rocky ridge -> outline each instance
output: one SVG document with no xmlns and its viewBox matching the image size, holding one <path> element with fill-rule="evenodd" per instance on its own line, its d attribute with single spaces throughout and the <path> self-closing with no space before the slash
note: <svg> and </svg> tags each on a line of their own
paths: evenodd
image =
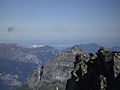
<svg viewBox="0 0 120 90">
<path fill-rule="evenodd" d="M 74 68 L 71 73 L 71 78 L 67 80 L 66 89 L 67 90 L 120 90 L 120 52 L 115 52 L 117 51 L 111 52 L 105 48 L 100 48 L 97 53 L 91 53 L 87 56 L 84 56 L 84 54 L 77 54 L 74 64 Z"/>
<path fill-rule="evenodd" d="M 0 58 L 3 59 L 1 58 L 13 61 L 23 62 L 26 63 L 26 62 L 29 63 L 40 64 L 40 61 L 37 57 L 37 56 L 29 52 L 22 47 L 18 44 L 0 44 Z"/>
<path fill-rule="evenodd" d="M 33 71 L 33 73 L 28 76 L 27 82 L 28 86 L 34 90 L 57 90 L 55 89 L 59 88 L 59 90 L 65 90 L 65 85 L 67 81 L 67 79 L 68 79 L 72 76 L 70 75 L 72 68 L 73 70 L 74 64 L 73 66 L 74 59 L 77 53 L 83 54 L 82 48 L 81 50 L 79 46 L 75 46 L 73 47 L 68 49 L 64 51 L 60 52 L 55 56 L 46 62 L 45 66 L 44 64 L 43 78 L 40 77 L 40 75 L 41 69 L 39 68 Z"/>
<path fill-rule="evenodd" d="M 17 90 L 24 90 L 24 88 L 21 88 L 23 87 L 27 88 L 31 90 L 73 90 L 119 90 L 120 76 L 120 56 L 120 52 L 116 51 L 109 51 L 109 50 L 105 48 L 101 48 L 95 53 L 90 53 L 86 55 L 84 53 L 80 47 L 78 46 L 74 46 L 74 47 L 66 49 L 65 51 L 60 52 L 55 56 L 47 61 L 44 66 L 44 68 L 38 68 L 33 71 L 32 74 L 29 74 L 27 81 L 22 87 Z"/>
<path fill-rule="evenodd" d="M 0 89 L 4 90 L 8 90 L 13 89 L 16 87 L 20 86 L 23 82 L 25 82 L 26 79 L 29 73 L 30 73 L 37 67 L 41 64 L 41 59 L 40 61 L 36 55 L 31 53 L 24 48 L 22 47 L 18 44 L 9 44 L 11 43 L 7 44 L 3 43 L 1 44 L 0 45 Z"/>
</svg>

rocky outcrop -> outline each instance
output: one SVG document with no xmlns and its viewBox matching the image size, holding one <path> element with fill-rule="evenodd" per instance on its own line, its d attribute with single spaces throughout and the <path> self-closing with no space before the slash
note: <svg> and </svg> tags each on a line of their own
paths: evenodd
<svg viewBox="0 0 120 90">
<path fill-rule="evenodd" d="M 87 56 L 86 56 L 83 54 L 77 54 L 75 60 L 74 64 L 74 68 L 71 73 L 71 78 L 67 80 L 66 89 L 67 90 L 120 90 L 120 52 L 110 52 L 108 49 L 104 48 L 100 48 L 97 53 L 93 54 L 94 53 L 91 53 Z"/>
<path fill-rule="evenodd" d="M 39 68 L 34 71 L 33 72 L 33 73 L 28 76 L 27 82 L 28 86 L 34 90 L 56 90 L 58 87 L 58 90 L 65 90 L 65 85 L 67 81 L 67 79 L 68 79 L 72 76 L 70 75 L 72 68 L 75 66 L 73 65 L 74 59 L 77 53 L 83 54 L 82 49 L 81 50 L 79 46 L 75 46 L 73 47 L 68 49 L 64 51 L 60 52 L 55 56 L 46 62 L 44 66 L 43 76 L 44 77 L 40 79 L 40 72 L 41 72 Z"/>
</svg>

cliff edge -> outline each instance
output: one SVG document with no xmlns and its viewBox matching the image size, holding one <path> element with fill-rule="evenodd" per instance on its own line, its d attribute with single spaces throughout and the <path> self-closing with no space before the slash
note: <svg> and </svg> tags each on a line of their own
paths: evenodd
<svg viewBox="0 0 120 90">
<path fill-rule="evenodd" d="M 71 73 L 71 78 L 67 80 L 66 89 L 67 90 L 120 90 L 120 52 L 110 52 L 108 49 L 104 48 L 100 48 L 97 53 L 93 54 L 94 53 L 91 53 L 87 56 L 86 56 L 82 54 L 78 54 L 76 55 L 74 64 L 74 68 Z"/>
</svg>

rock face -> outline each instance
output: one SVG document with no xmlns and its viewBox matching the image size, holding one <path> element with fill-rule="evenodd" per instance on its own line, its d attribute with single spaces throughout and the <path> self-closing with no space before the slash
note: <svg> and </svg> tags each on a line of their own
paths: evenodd
<svg viewBox="0 0 120 90">
<path fill-rule="evenodd" d="M 38 68 L 37 70 L 33 71 L 34 72 L 30 75 L 29 76 L 27 80 L 27 82 L 28 86 L 34 90 L 65 90 L 65 85 L 67 81 L 67 79 L 68 79 L 72 76 L 70 75 L 72 68 L 73 70 L 74 64 L 73 66 L 74 59 L 77 53 L 83 54 L 83 53 L 79 46 L 75 46 L 73 47 L 68 49 L 62 52 L 60 52 L 55 56 L 46 62 L 45 66 L 44 64 L 43 78 L 40 79 L 41 75 L 40 76 L 41 69 Z"/>
<path fill-rule="evenodd" d="M 97 53 L 93 54 L 94 53 L 91 53 L 87 56 L 86 56 L 83 54 L 77 54 L 75 60 L 74 64 L 74 68 L 71 73 L 71 78 L 67 80 L 66 89 L 67 90 L 120 90 L 120 52 L 110 52 L 108 49 L 104 48 L 100 48 Z"/>
</svg>

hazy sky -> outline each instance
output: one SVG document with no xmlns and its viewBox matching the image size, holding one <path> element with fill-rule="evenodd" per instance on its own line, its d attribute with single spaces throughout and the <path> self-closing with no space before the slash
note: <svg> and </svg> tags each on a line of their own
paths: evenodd
<svg viewBox="0 0 120 90">
<path fill-rule="evenodd" d="M 93 39 L 97 40 L 97 38 L 101 41 L 106 42 L 105 40 L 109 39 L 109 42 L 112 37 L 111 43 L 112 41 L 116 42 L 115 41 L 120 43 L 120 0 L 0 0 L 0 40 L 79 40 L 86 39 L 88 40 Z"/>
</svg>

